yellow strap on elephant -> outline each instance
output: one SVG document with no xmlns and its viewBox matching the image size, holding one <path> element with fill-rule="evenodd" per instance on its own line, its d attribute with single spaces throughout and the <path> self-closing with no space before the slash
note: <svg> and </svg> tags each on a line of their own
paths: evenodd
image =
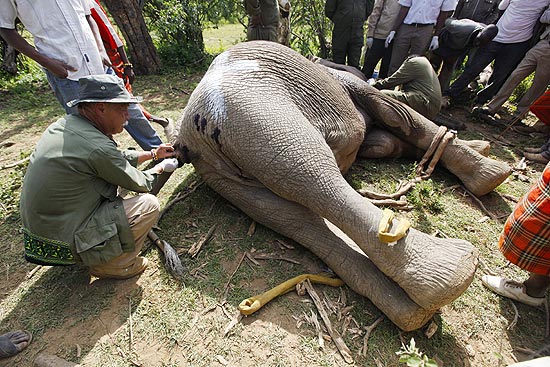
<svg viewBox="0 0 550 367">
<path fill-rule="evenodd" d="M 286 293 L 294 289 L 297 284 L 307 279 L 315 283 L 319 283 L 329 285 L 334 287 L 341 286 L 345 283 L 342 280 L 325 276 L 312 274 L 303 274 L 286 281 L 270 290 L 263 293 L 244 300 L 239 304 L 238 308 L 241 314 L 250 315 L 258 310 L 270 301 L 278 296 Z"/>
<path fill-rule="evenodd" d="M 384 209 L 382 217 L 379 224 L 378 236 L 381 241 L 387 243 L 395 242 L 399 240 L 405 236 L 407 232 L 410 227 L 410 222 L 405 219 L 400 219 L 400 222 L 394 234 L 389 232 L 394 215 L 393 211 L 389 209 Z"/>
</svg>

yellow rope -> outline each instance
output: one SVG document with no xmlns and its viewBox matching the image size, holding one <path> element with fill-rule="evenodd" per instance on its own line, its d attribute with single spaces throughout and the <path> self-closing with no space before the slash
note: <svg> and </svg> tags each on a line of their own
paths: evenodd
<svg viewBox="0 0 550 367">
<path fill-rule="evenodd" d="M 294 289 L 297 284 L 307 279 L 315 283 L 326 284 L 334 287 L 341 286 L 345 283 L 342 280 L 325 276 L 312 274 L 303 274 L 286 281 L 275 287 L 263 293 L 244 300 L 238 306 L 240 313 L 246 315 L 250 315 L 258 310 L 270 301 L 278 296 L 286 293 Z"/>
<path fill-rule="evenodd" d="M 395 233 L 388 232 L 391 227 L 391 223 L 394 217 L 394 213 L 389 209 L 384 209 L 382 218 L 379 224 L 378 236 L 381 241 L 387 243 L 395 242 L 399 240 L 405 236 L 407 232 L 411 225 L 409 221 L 405 219 L 400 219 L 400 222 L 396 229 Z"/>
</svg>

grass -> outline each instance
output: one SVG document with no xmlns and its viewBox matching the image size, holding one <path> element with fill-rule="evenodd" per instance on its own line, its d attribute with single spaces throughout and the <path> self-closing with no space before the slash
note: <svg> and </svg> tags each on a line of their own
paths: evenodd
<svg viewBox="0 0 550 367">
<path fill-rule="evenodd" d="M 177 249 L 185 251 L 216 223 L 218 227 L 211 240 L 195 258 L 180 256 L 190 273 L 183 284 L 173 280 L 163 267 L 162 259 L 153 246 L 145 252 L 151 264 L 143 276 L 125 281 L 91 280 L 85 268 L 42 267 L 29 279 L 27 275 L 35 266 L 24 261 L 16 206 L 23 167 L 1 171 L 2 205 L 7 208 L 0 220 L 0 323 L 2 332 L 19 328 L 31 330 L 34 335 L 33 345 L 15 358 L 0 362 L 2 366 L 30 366 L 37 353 L 49 353 L 86 366 L 127 366 L 139 361 L 145 366 L 213 366 L 227 364 L 236 366 L 347 366 L 332 343 L 326 339 L 324 348 L 319 348 L 316 329 L 304 319 L 315 309 L 308 297 L 290 293 L 274 300 L 257 313 L 244 319 L 224 337 L 224 331 L 241 300 L 264 291 L 296 275 L 322 271 L 326 267 L 307 250 L 260 225 L 249 235 L 251 219 L 203 184 L 185 200 L 175 205 L 161 220 L 159 235 Z M 487 291 L 480 283 L 480 276 L 489 269 L 518 280 L 526 276 L 514 266 L 509 267 L 495 246 L 506 216 L 515 205 L 500 194 L 521 196 L 540 174 L 542 165 L 533 165 L 526 172 L 527 182 L 511 177 L 494 192 L 480 198 L 487 208 L 498 216 L 498 220 L 489 220 L 476 203 L 459 188 L 457 179 L 442 168 L 437 168 L 430 180 L 420 183 L 407 197 L 415 209 L 397 215 L 407 217 L 417 229 L 430 233 L 438 232 L 470 241 L 479 249 L 481 262 L 474 281 L 464 294 L 434 317 L 438 329 L 431 339 L 424 335 L 425 329 L 403 333 L 385 318 L 371 334 L 367 356 L 358 355 L 367 327 L 382 314 L 369 300 L 357 295 L 347 287 L 334 288 L 315 286 L 337 307 L 330 315 L 334 327 L 343 334 L 358 366 L 398 366 L 398 357 L 395 353 L 414 338 L 419 349 L 442 366 L 503 366 L 525 356 L 514 350 L 519 347 L 535 350 L 548 342 L 544 337 L 545 316 L 543 310 L 517 305 L 520 319 L 515 327 L 507 329 L 515 314 L 512 302 Z M 43 130 L 63 113 L 44 80 L 37 80 L 3 85 L 0 90 L 0 142 L 13 141 L 14 145 L 1 148 L 0 165 L 11 163 L 30 153 Z M 144 104 L 152 113 L 177 119 L 202 74 L 188 71 L 172 71 L 166 75 L 138 77 L 133 89 L 145 98 Z M 399 180 L 409 178 L 416 165 L 408 160 L 364 160 L 356 163 L 345 178 L 356 188 L 366 187 L 381 192 L 393 192 Z M 495 158 L 513 164 L 518 161 L 522 146 L 535 146 L 544 141 L 542 136 L 523 136 L 510 132 L 504 136 L 516 146 L 493 145 L 492 153 Z M 198 178 L 191 167 L 186 166 L 174 174 L 158 195 L 163 206 Z M 211 50 L 220 50 L 243 36 L 241 25 L 221 29 L 222 36 L 205 36 Z M 483 126 L 457 111 L 457 116 L 468 121 L 468 130 L 459 132 L 461 138 L 489 138 L 495 131 Z M 260 266 L 244 260 L 235 272 L 245 251 L 278 254 L 294 259 L 300 264 L 279 260 L 259 260 Z M 122 148 L 136 145 L 125 133 L 118 137 Z M 340 316 L 336 310 L 351 306 L 348 313 Z M 291 245 L 293 249 L 282 246 L 279 240 Z"/>
</svg>

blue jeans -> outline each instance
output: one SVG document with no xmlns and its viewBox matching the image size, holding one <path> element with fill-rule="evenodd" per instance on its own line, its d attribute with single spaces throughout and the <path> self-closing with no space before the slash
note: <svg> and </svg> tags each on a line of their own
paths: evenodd
<svg viewBox="0 0 550 367">
<path fill-rule="evenodd" d="M 129 119 L 125 127 L 126 130 L 143 150 L 150 150 L 159 146 L 162 142 L 158 134 L 144 115 L 139 104 L 133 103 L 128 107 Z M 67 114 L 78 114 L 77 106 L 67 107 L 66 103 L 70 101 L 78 98 L 79 90 L 79 82 L 63 78 L 59 78 L 52 74 L 46 70 L 48 81 L 58 100 L 65 110 Z M 113 69 L 109 68 L 106 73 L 114 76 Z"/>
</svg>

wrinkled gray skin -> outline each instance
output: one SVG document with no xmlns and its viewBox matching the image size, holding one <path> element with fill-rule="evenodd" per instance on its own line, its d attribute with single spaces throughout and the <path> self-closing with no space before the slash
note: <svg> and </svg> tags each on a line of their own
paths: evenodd
<svg viewBox="0 0 550 367">
<path fill-rule="evenodd" d="M 192 163 L 206 183 L 256 221 L 298 242 L 312 251 L 337 273 L 353 290 L 367 297 L 401 329 L 412 330 L 423 326 L 437 309 L 458 297 L 471 284 L 477 263 L 478 251 L 466 240 L 436 238 L 412 229 L 397 243 L 387 244 L 378 240 L 377 233 L 382 212 L 354 190 L 342 176 L 358 156 L 380 156 L 405 152 L 399 146 L 403 140 L 422 150 L 427 149 L 438 127 L 408 107 L 384 95 L 351 74 L 315 64 L 289 49 L 274 43 L 257 41 L 239 44 L 216 58 L 192 95 L 178 122 L 179 133 L 175 147 L 180 161 Z M 456 138 L 446 149 L 440 161 L 472 191 L 480 195 L 491 191 L 510 174 L 509 166 L 482 156 Z M 365 142 L 372 131 L 378 135 L 372 146 Z"/>
</svg>

